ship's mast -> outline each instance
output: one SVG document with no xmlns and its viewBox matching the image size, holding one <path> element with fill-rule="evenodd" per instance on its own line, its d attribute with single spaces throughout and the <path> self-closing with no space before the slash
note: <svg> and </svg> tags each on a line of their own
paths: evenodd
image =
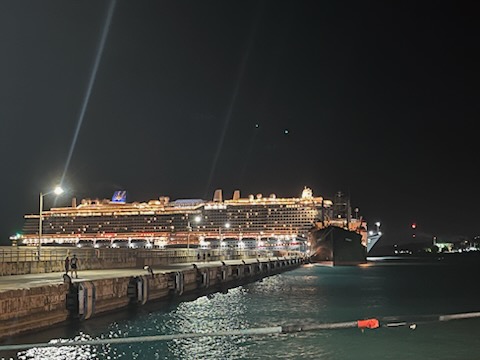
<svg viewBox="0 0 480 360">
<path fill-rule="evenodd" d="M 333 216 L 336 221 L 342 220 L 344 221 L 343 226 L 344 228 L 349 229 L 352 221 L 351 207 L 350 198 L 340 191 L 338 191 L 334 197 L 333 210 Z"/>
</svg>

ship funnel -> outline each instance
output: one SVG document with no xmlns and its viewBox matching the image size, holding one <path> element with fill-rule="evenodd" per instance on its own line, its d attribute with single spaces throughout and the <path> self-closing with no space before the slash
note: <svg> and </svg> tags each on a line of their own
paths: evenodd
<svg viewBox="0 0 480 360">
<path fill-rule="evenodd" d="M 77 202 L 76 197 L 74 197 L 72 198 L 72 202 L 71 204 L 72 208 L 76 208 L 77 206 Z"/>
<path fill-rule="evenodd" d="M 213 201 L 216 202 L 223 202 L 222 190 L 221 189 L 217 189 L 216 191 L 215 189 Z"/>
<path fill-rule="evenodd" d="M 239 190 L 235 190 L 233 196 L 233 200 L 239 200 L 240 198 L 240 192 Z"/>
</svg>

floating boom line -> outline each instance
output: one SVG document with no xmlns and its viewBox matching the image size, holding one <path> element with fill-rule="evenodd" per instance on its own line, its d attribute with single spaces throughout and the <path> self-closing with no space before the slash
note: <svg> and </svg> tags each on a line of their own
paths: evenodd
<svg viewBox="0 0 480 360">
<path fill-rule="evenodd" d="M 257 328 L 219 331 L 204 333 L 186 333 L 163 335 L 157 335 L 133 337 L 85 340 L 72 342 L 55 340 L 54 342 L 46 343 L 19 344 L 5 345 L 0 345 L 0 351 L 8 351 L 35 348 L 75 346 L 90 345 L 88 346 L 105 345 L 124 344 L 146 342 L 167 341 L 183 339 L 206 337 L 233 336 L 264 335 L 294 333 L 299 332 L 321 330 L 329 330 L 355 328 L 363 329 L 375 329 L 380 327 L 389 328 L 397 328 L 403 326 L 407 326 L 413 330 L 419 324 L 465 319 L 480 318 L 480 312 L 472 312 L 468 313 L 464 313 L 441 315 L 431 315 L 417 316 L 418 321 L 408 320 L 412 317 L 386 317 L 378 319 L 374 318 L 354 321 L 316 324 L 306 324 Z"/>
</svg>

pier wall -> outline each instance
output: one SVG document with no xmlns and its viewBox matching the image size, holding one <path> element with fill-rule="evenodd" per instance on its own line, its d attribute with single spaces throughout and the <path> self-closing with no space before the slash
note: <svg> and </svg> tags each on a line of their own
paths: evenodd
<svg viewBox="0 0 480 360">
<path fill-rule="evenodd" d="M 105 258 L 99 257 L 93 257 L 83 258 L 79 257 L 79 270 L 96 270 L 118 268 L 142 268 L 147 265 L 152 266 L 159 266 L 180 263 L 192 262 L 197 261 L 197 257 L 192 255 L 190 256 L 178 256 L 170 257 L 166 255 L 158 255 L 154 254 L 150 257 L 145 257 L 127 256 L 123 254 L 116 254 L 117 256 Z M 0 276 L 46 273 L 59 272 L 63 272 L 65 268 L 63 259 L 61 260 L 23 261 L 13 262 L 0 262 Z M 224 258 L 216 256 L 211 258 L 211 261 L 219 260 Z"/>
<path fill-rule="evenodd" d="M 63 272 L 65 268 L 64 264 L 64 260 L 51 260 L 47 261 L 25 261 L 0 263 L 0 276 L 31 274 L 59 272 Z M 88 259 L 79 260 L 81 261 L 80 269 L 85 270 L 93 270 L 117 268 L 135 268 L 137 265 L 137 259 L 134 258 L 128 259 L 129 258 L 121 260 Z"/>
<path fill-rule="evenodd" d="M 67 320 L 70 314 L 66 307 L 66 295 L 69 288 L 69 284 L 61 284 L 57 285 L 52 285 L 0 292 L 0 338 L 6 338 L 26 331 L 49 327 L 50 326 Z"/>
<path fill-rule="evenodd" d="M 58 272 L 64 272 L 64 260 L 68 254 L 71 258 L 74 253 L 79 260 L 79 270 L 96 270 L 118 268 L 141 268 L 146 265 L 155 266 L 202 261 L 205 257 L 208 261 L 227 260 L 234 260 L 256 258 L 261 253 L 254 251 L 248 251 L 234 250 L 226 252 L 215 250 L 187 249 L 161 250 L 123 249 L 64 248 L 46 248 L 41 251 L 40 260 L 38 256 L 38 250 L 32 247 L 0 247 L 0 276 Z M 263 252 L 261 257 L 282 256 L 298 256 L 297 252 L 292 253 L 276 252 Z"/>
<path fill-rule="evenodd" d="M 129 306 L 141 306 L 149 302 L 174 298 L 180 299 L 187 294 L 207 292 L 213 292 L 226 289 L 296 268 L 302 264 L 303 260 L 298 258 L 262 261 L 256 260 L 243 261 L 239 264 L 205 265 L 200 267 L 192 263 L 192 269 L 162 273 L 153 273 L 146 275 L 73 282 L 68 282 L 58 285 L 41 286 L 23 290 L 13 290 L 0 293 L 0 339 L 7 338 L 18 334 L 35 331 L 72 319 L 84 321 L 108 312 L 118 311 Z"/>
</svg>

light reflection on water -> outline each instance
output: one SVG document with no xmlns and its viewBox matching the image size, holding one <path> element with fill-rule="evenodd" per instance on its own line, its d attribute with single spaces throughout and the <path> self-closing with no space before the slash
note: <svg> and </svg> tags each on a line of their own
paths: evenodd
<svg viewBox="0 0 480 360">
<path fill-rule="evenodd" d="M 86 340 L 97 338 L 145 336 L 163 334 L 194 333 L 207 333 L 217 331 L 244 329 L 252 326 L 247 319 L 248 313 L 248 291 L 243 287 L 237 287 L 225 293 L 217 293 L 200 297 L 193 301 L 181 303 L 173 310 L 169 312 L 155 312 L 140 315 L 138 318 L 120 323 L 114 322 L 110 324 L 107 337 L 91 335 L 81 333 L 75 340 Z M 224 337 L 177 339 L 166 342 L 149 342 L 141 344 L 125 344 L 110 346 L 68 346 L 56 348 L 36 348 L 19 353 L 19 359 L 136 359 L 190 359 L 199 358 L 210 359 L 231 358 L 242 358 L 252 341 L 244 336 Z M 268 282 L 276 282 L 272 277 Z"/>
<path fill-rule="evenodd" d="M 151 311 L 145 310 L 146 306 L 131 317 L 107 322 L 100 317 L 85 321 L 75 339 L 118 338 L 167 334 L 209 332 L 284 325 L 350 321 L 364 318 L 396 315 L 421 314 L 440 314 L 479 311 L 480 295 L 469 285 L 476 280 L 477 269 L 429 267 L 389 267 L 373 266 L 366 268 L 349 267 L 341 268 L 306 267 L 266 278 L 262 281 L 231 289 L 226 293 L 217 293 L 177 304 L 171 303 Z M 18 354 L 21 360 L 38 359 L 66 360 L 71 359 L 186 359 L 369 359 L 373 357 L 384 359 L 420 358 L 425 359 L 445 359 L 454 358 L 471 359 L 478 342 L 475 335 L 480 324 L 480 319 L 418 326 L 414 332 L 406 328 L 393 329 L 383 328 L 362 332 L 358 329 L 330 330 L 261 336 L 231 336 L 196 338 L 105 346 L 92 346 L 32 349 Z"/>
<path fill-rule="evenodd" d="M 35 348 L 29 349 L 24 352 L 20 352 L 18 355 L 18 359 L 22 360 L 27 359 L 57 359 L 72 360 L 77 359 L 79 360 L 96 359 L 96 355 L 97 351 L 96 347 L 87 345 L 79 346 L 68 346 L 68 343 L 79 341 L 91 340 L 92 338 L 85 334 L 81 334 L 72 340 L 60 339 L 50 341 L 50 343 L 56 343 L 60 342 L 66 344 L 66 346 L 56 347 Z"/>
<path fill-rule="evenodd" d="M 180 304 L 174 312 L 174 316 L 169 319 L 164 325 L 159 325 L 157 329 L 161 333 L 167 332 L 174 333 L 206 333 L 216 331 L 243 329 L 251 327 L 246 319 L 247 314 L 246 293 L 244 288 L 240 287 L 231 290 L 226 294 L 218 293 L 211 296 L 204 296 L 192 302 Z M 225 353 L 238 359 L 242 354 L 238 351 L 247 345 L 244 337 L 211 337 L 176 340 L 169 344 L 169 349 L 175 358 L 186 359 L 191 359 L 197 356 L 204 358 L 221 358 Z"/>
</svg>

